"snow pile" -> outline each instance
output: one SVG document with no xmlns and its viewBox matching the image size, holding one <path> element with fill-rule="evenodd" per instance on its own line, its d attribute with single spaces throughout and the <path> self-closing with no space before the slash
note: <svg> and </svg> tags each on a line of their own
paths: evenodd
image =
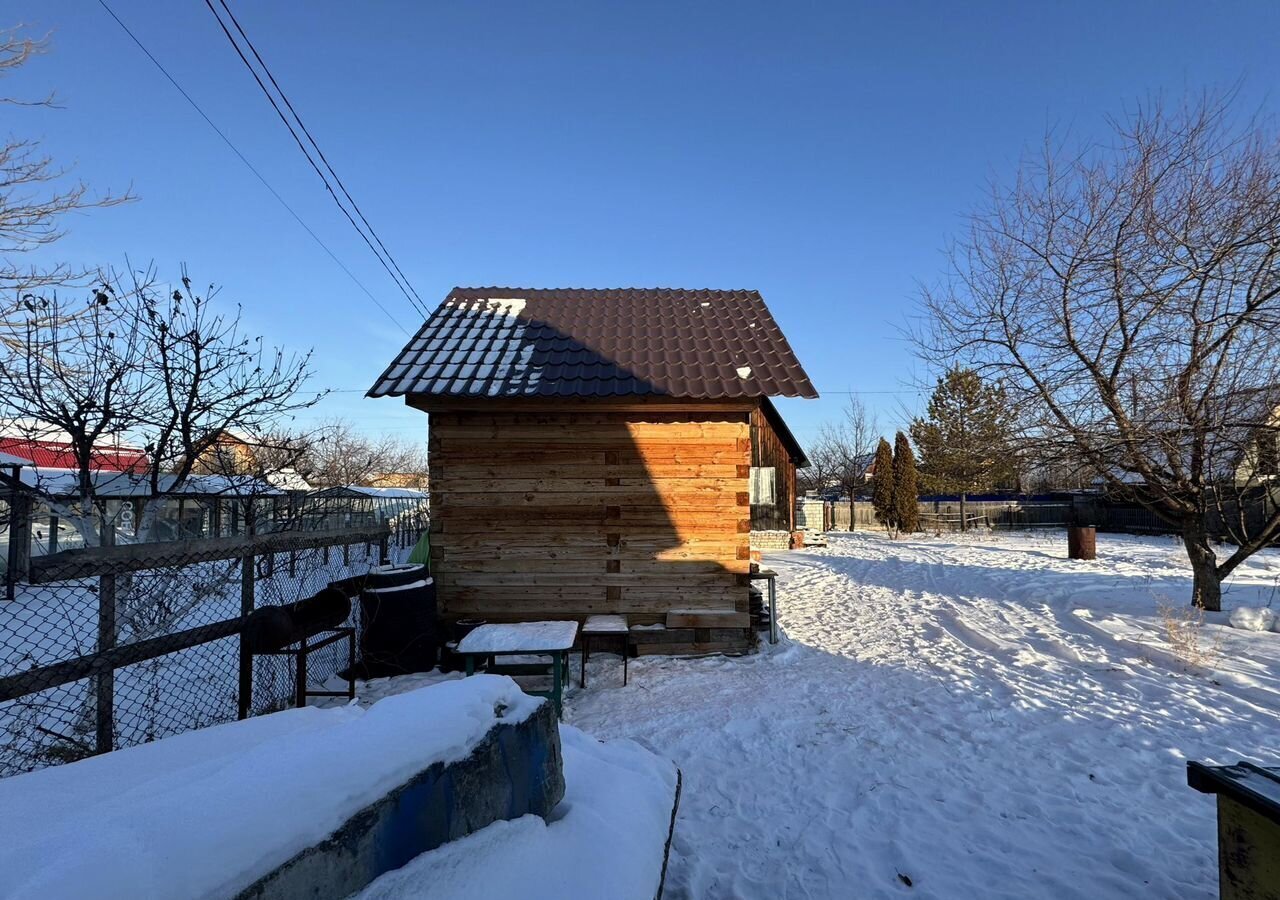
<svg viewBox="0 0 1280 900">
<path fill-rule="evenodd" d="M 1183 548 L 1172 539 L 1098 534 L 1098 560 L 1085 567 L 1068 560 L 1065 531 L 889 540 L 876 533 L 829 534 L 829 548 L 766 555 L 767 566 L 777 569 L 780 615 L 788 639 L 751 657 L 686 660 L 646 657 L 632 660 L 630 687 L 577 690 L 567 699 L 566 720 L 601 738 L 642 738 L 681 766 L 684 783 L 666 896 L 697 898 L 1078 898 L 1082 900 L 1146 897 L 1210 900 L 1217 896 L 1215 803 L 1186 786 L 1185 761 L 1280 763 L 1280 639 L 1227 627 L 1227 613 L 1206 613 L 1203 625 L 1183 630 L 1184 647 L 1171 645 L 1161 606 L 1189 610 L 1192 576 Z M 1267 605 L 1280 575 L 1280 550 L 1267 550 L 1245 561 L 1224 587 L 1224 608 Z M 1206 667 L 1187 666 L 1178 654 L 1198 639 Z"/>
<path fill-rule="evenodd" d="M 472 900 L 476 898 L 526 898 L 530 900 L 563 900 L 567 898 L 595 898 L 651 900 L 657 893 L 676 786 L 675 766 L 631 741 L 599 742 L 570 726 L 561 726 L 566 793 L 549 823 L 534 815 L 499 821 L 470 835 L 423 854 L 400 869 L 383 875 L 357 896 L 361 900 Z"/>
<path fill-rule="evenodd" d="M 1271 609 L 1264 607 L 1242 607 L 1232 610 L 1229 621 L 1232 627 L 1239 629 L 1258 632 L 1263 632 L 1271 630 L 1276 626 L 1276 615 Z"/>
<path fill-rule="evenodd" d="M 434 763 L 462 759 L 499 722 L 523 722 L 542 702 L 524 695 L 509 678 L 480 676 L 390 697 L 365 710 L 358 706 L 295 709 L 193 732 L 71 764 L 0 780 L 0 898 L 86 897 L 107 898 L 165 897 L 218 898 L 231 896 L 336 830 L 351 816 Z"/>
</svg>

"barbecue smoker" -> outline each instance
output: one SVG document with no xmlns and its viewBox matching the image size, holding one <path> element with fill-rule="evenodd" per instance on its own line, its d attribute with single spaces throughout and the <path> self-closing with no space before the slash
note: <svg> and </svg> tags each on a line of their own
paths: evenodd
<svg viewBox="0 0 1280 900">
<path fill-rule="evenodd" d="M 355 696 L 353 673 L 355 666 L 355 628 L 344 625 L 351 613 L 351 599 L 335 587 L 329 587 L 309 598 L 292 603 L 257 609 L 247 617 L 243 632 L 244 640 L 249 653 L 254 656 L 293 656 L 296 664 L 295 700 L 297 707 L 306 706 L 308 697 L 323 696 L 345 696 L 353 700 Z M 348 666 L 344 674 L 349 684 L 346 691 L 307 690 L 308 654 L 343 640 L 348 641 Z"/>
</svg>

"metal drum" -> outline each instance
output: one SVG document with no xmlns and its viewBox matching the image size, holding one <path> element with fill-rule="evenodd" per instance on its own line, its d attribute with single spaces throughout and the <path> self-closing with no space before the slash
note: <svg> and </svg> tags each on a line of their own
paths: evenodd
<svg viewBox="0 0 1280 900">
<path fill-rule="evenodd" d="M 435 586 L 423 564 L 379 566 L 370 571 L 360 598 L 362 628 L 360 638 L 361 669 L 364 677 L 376 677 L 429 671 L 436 666 L 440 637 Z"/>
</svg>

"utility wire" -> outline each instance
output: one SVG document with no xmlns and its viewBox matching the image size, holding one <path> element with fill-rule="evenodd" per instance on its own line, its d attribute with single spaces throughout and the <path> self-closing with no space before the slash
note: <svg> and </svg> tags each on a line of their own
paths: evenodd
<svg viewBox="0 0 1280 900">
<path fill-rule="evenodd" d="M 424 317 L 427 313 L 425 306 L 382 241 L 359 208 L 311 135 L 225 2 L 218 0 L 266 76 L 293 117 L 291 121 L 248 57 L 211 0 L 204 1 L 235 51 L 258 85 L 340 210 L 376 257 L 411 305 Z M 299 134 L 299 129 L 303 132 L 337 185 L 367 229 L 362 229 L 335 190 L 333 185 Z"/>
<path fill-rule="evenodd" d="M 364 214 L 328 160 L 283 90 L 279 85 L 265 62 L 229 7 L 225 0 L 219 0 L 220 5 L 225 9 L 232 22 L 302 131 L 316 151 L 327 170 L 332 176 L 355 211 L 394 268 L 417 302 L 417 307 L 420 312 L 426 313 L 426 306 Z"/>
<path fill-rule="evenodd" d="M 155 66 L 186 100 L 222 140 L 294 219 L 361 290 L 389 319 L 408 336 L 409 332 L 318 236 L 314 231 L 283 198 L 261 173 L 214 122 L 105 1 L 97 0 L 100 4 Z"/>
</svg>

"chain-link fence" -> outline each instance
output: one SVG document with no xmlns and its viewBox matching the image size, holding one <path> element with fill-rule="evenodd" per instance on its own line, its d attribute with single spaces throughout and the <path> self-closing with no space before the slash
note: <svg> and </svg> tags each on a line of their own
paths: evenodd
<svg viewBox="0 0 1280 900">
<path fill-rule="evenodd" d="M 359 578 L 384 559 L 401 562 L 413 551 L 426 525 L 425 513 L 356 529 L 282 532 L 170 542 L 73 549 L 30 559 L 28 576 L 15 586 L 13 602 L 0 602 L 0 777 L 293 705 L 298 697 L 296 654 L 252 655 L 242 634 L 247 613 L 308 598 L 337 581 L 349 595 L 359 591 Z M 339 640 L 306 655 L 306 685 L 313 689 L 346 687 L 337 674 L 348 667 L 360 623 L 355 611 L 341 627 L 352 629 L 350 640 Z"/>
</svg>

